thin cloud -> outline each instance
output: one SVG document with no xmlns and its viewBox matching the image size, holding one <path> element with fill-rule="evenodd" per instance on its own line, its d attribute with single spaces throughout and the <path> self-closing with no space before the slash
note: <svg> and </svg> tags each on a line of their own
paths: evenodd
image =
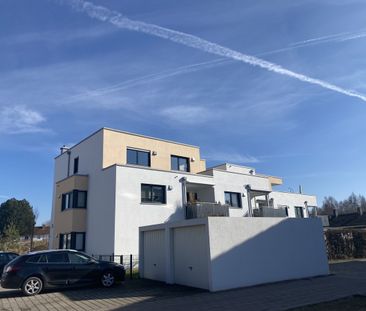
<svg viewBox="0 0 366 311">
<path fill-rule="evenodd" d="M 214 118 L 214 116 L 210 109 L 204 107 L 196 106 L 179 105 L 175 106 L 164 108 L 160 111 L 160 115 L 164 118 L 166 118 L 170 121 L 177 123 L 190 124 L 195 124 L 205 122 Z"/>
<path fill-rule="evenodd" d="M 355 91 L 342 88 L 333 84 L 292 71 L 274 63 L 261 59 L 257 57 L 245 54 L 203 39 L 193 35 L 173 30 L 155 25 L 129 19 L 121 14 L 101 6 L 97 6 L 89 2 L 81 0 L 61 0 L 61 2 L 69 4 L 75 9 L 85 13 L 91 17 L 104 22 L 108 22 L 122 29 L 126 29 L 143 33 L 162 38 L 180 44 L 204 51 L 210 53 L 249 64 L 275 73 L 293 78 L 303 82 L 319 86 L 325 89 L 331 90 L 348 96 L 358 98 L 366 102 L 366 95 L 360 93 Z"/>
<path fill-rule="evenodd" d="M 75 95 L 70 97 L 68 101 L 74 102 L 72 101 L 82 100 L 90 97 L 99 96 L 123 90 L 132 87 L 152 82 L 171 77 L 187 73 L 198 71 L 203 69 L 207 69 L 228 62 L 224 59 L 217 59 L 212 61 L 202 62 L 184 66 L 179 67 L 169 70 L 158 73 L 146 75 L 136 78 L 127 80 L 107 87 L 96 89 L 90 91 Z"/>
<path fill-rule="evenodd" d="M 224 162 L 233 163 L 240 163 L 238 164 L 245 163 L 259 163 L 260 159 L 256 157 L 249 155 L 242 154 L 236 153 L 213 152 L 203 156 L 203 158 L 212 161 Z"/>
<path fill-rule="evenodd" d="M 98 26 L 90 28 L 66 30 L 60 31 L 50 31 L 46 30 L 42 32 L 33 32 L 23 33 L 16 35 L 7 36 L 2 39 L 2 44 L 9 45 L 17 45 L 32 44 L 41 42 L 45 42 L 55 44 L 60 44 L 68 41 L 72 41 L 84 39 L 96 39 L 114 33 L 116 30 L 112 27 L 104 27 Z"/>
<path fill-rule="evenodd" d="M 0 133 L 11 134 L 33 133 L 46 131 L 47 130 L 39 126 L 44 122 L 45 118 L 38 112 L 30 109 L 24 106 L 15 106 L 13 107 L 5 107 L 0 110 Z"/>
</svg>

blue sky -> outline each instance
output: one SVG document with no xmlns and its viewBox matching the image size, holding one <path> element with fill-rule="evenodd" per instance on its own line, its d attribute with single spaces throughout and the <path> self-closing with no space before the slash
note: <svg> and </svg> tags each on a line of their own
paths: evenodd
<svg viewBox="0 0 366 311">
<path fill-rule="evenodd" d="M 255 167 L 258 172 L 284 177 L 286 184 L 278 189 L 288 191 L 302 185 L 306 193 L 317 194 L 319 205 L 326 194 L 342 199 L 352 192 L 365 194 L 364 169 L 366 146 L 364 142 L 366 107 L 366 60 L 364 56 L 366 51 L 366 2 L 361 0 L 234 1 L 188 1 L 96 0 L 92 3 L 119 12 L 130 20 L 156 25 L 195 36 L 246 55 L 255 56 L 289 70 L 322 81 L 317 85 L 302 81 L 288 75 L 269 71 L 226 56 L 209 53 L 204 48 L 195 48 L 150 34 L 124 28 L 71 6 L 70 1 L 54 0 L 0 0 L 0 169 L 0 202 L 12 197 L 28 199 L 40 212 L 39 223 L 49 219 L 52 201 L 53 160 L 62 144 L 71 145 L 103 126 L 174 140 L 201 146 L 201 153 L 210 166 L 227 161 Z M 342 93 L 325 87 L 325 81 L 346 91 Z"/>
</svg>

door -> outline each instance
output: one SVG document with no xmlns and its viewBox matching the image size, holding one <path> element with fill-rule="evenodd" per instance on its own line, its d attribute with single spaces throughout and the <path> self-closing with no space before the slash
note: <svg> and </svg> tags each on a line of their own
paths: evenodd
<svg viewBox="0 0 366 311">
<path fill-rule="evenodd" d="M 178 228 L 174 228 L 174 245 L 173 249 L 174 263 L 174 271 L 175 283 L 200 288 L 208 289 L 208 264 L 209 260 L 208 253 L 208 238 L 206 230 L 206 226 L 202 225 L 193 226 Z"/>
<path fill-rule="evenodd" d="M 71 266 L 66 252 L 53 252 L 46 255 L 47 259 L 47 263 L 42 264 L 43 271 L 47 279 L 47 283 L 51 285 L 67 285 L 69 280 L 69 275 Z"/>
<path fill-rule="evenodd" d="M 94 283 L 98 281 L 100 277 L 100 271 L 98 263 L 87 256 L 83 255 L 84 254 L 73 252 L 68 253 L 71 268 L 69 274 L 69 284 L 89 284 Z"/>
<path fill-rule="evenodd" d="M 144 249 L 143 253 L 144 259 L 144 278 L 150 279 L 154 280 L 165 281 L 165 230 L 154 230 L 144 232 L 144 236 L 143 245 Z"/>
</svg>

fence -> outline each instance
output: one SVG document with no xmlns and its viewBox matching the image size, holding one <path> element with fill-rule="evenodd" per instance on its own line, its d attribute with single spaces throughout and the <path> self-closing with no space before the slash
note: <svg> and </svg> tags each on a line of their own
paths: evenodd
<svg viewBox="0 0 366 311">
<path fill-rule="evenodd" d="M 224 217 L 228 217 L 229 215 L 229 206 L 227 205 L 222 205 L 218 203 L 204 202 L 199 202 L 195 203 L 188 203 L 186 206 L 186 218 L 189 219 L 197 218 L 212 217 L 219 216 Z"/>
<path fill-rule="evenodd" d="M 328 259 L 333 260 L 339 259 L 362 258 L 366 258 L 366 229 L 327 229 L 324 233 L 328 257 Z"/>
<path fill-rule="evenodd" d="M 135 274 L 135 277 L 138 277 L 138 269 L 139 259 L 138 255 L 117 255 L 113 254 L 111 255 L 92 255 L 95 259 L 103 261 L 106 261 L 118 263 L 124 266 L 126 272 L 126 276 L 128 275 L 130 279 L 133 279 Z"/>
<path fill-rule="evenodd" d="M 266 207 L 260 207 L 256 209 L 253 209 L 253 213 L 254 217 L 287 217 L 287 212 L 286 208 L 278 207 L 280 208 Z"/>
</svg>

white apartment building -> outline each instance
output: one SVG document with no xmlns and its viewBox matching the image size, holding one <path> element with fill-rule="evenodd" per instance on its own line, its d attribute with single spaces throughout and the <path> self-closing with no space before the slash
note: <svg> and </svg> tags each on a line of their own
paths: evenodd
<svg viewBox="0 0 366 311">
<path fill-rule="evenodd" d="M 199 217 L 216 216 L 243 217 L 309 217 L 309 208 L 317 205 L 316 196 L 274 191 L 274 187 L 283 183 L 281 178 L 259 174 L 252 168 L 228 163 L 206 169 L 206 162 L 200 158 L 199 147 L 106 128 L 102 128 L 72 147 L 62 147 L 60 155 L 55 158 L 52 220 L 50 236 L 50 248 L 74 248 L 94 255 L 127 254 L 138 254 L 139 227 Z"/>
</svg>

